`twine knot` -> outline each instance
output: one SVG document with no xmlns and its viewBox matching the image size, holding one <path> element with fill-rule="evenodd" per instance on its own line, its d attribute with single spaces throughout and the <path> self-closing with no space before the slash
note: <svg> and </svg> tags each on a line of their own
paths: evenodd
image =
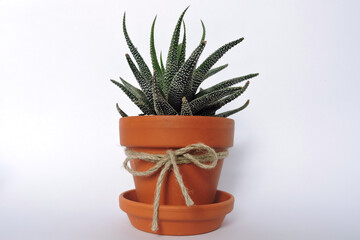
<svg viewBox="0 0 360 240">
<path fill-rule="evenodd" d="M 219 159 L 223 159 L 228 155 L 228 151 L 217 152 L 212 148 L 202 143 L 192 144 L 180 149 L 172 150 L 170 149 L 166 151 L 166 154 L 151 154 L 142 152 L 138 152 L 126 149 L 125 153 L 127 157 L 123 164 L 125 169 L 134 176 L 149 176 L 161 169 L 156 185 L 155 194 L 153 205 L 153 210 L 152 231 L 158 231 L 158 220 L 160 196 L 161 188 L 165 174 L 166 174 L 172 166 L 173 171 L 185 200 L 186 205 L 191 206 L 195 204 L 189 195 L 188 191 L 184 184 L 183 180 L 178 167 L 179 164 L 188 164 L 193 163 L 198 167 L 204 169 L 211 169 L 215 167 Z M 146 171 L 141 172 L 133 170 L 128 166 L 128 162 L 133 159 L 138 159 L 154 163 L 155 165 Z"/>
</svg>

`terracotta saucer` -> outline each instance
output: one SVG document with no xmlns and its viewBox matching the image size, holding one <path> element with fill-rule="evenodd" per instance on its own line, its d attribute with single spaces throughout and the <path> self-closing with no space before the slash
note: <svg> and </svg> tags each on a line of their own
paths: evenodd
<svg viewBox="0 0 360 240">
<path fill-rule="evenodd" d="M 135 228 L 146 232 L 164 235 L 192 235 L 210 232 L 220 227 L 226 215 L 227 214 L 232 211 L 234 204 L 234 197 L 229 193 L 222 191 L 217 191 L 214 204 L 196 205 L 190 207 L 179 205 L 161 205 L 159 209 L 159 230 L 155 232 L 151 231 L 153 208 L 152 204 L 149 204 L 138 202 L 135 190 L 130 190 L 121 194 L 119 197 L 120 208 L 127 213 L 131 223 Z"/>
</svg>

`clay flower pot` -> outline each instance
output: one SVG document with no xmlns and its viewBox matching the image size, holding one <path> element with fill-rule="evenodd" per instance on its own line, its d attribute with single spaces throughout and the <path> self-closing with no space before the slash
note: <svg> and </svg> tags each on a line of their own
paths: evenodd
<svg viewBox="0 0 360 240">
<path fill-rule="evenodd" d="M 232 119 L 216 117 L 200 116 L 137 116 L 133 117 L 125 117 L 120 119 L 120 144 L 130 150 L 140 152 L 155 154 L 166 154 L 167 149 L 177 149 L 185 147 L 191 144 L 202 143 L 214 148 L 216 152 L 225 150 L 233 145 L 234 127 L 234 122 Z M 214 169 L 202 169 L 193 164 L 184 164 L 178 165 L 184 183 L 192 200 L 197 205 L 214 203 L 216 195 L 218 183 L 223 162 L 221 158 Z M 184 197 L 182 193 L 173 171 L 167 171 L 161 188 L 160 205 L 185 205 Z M 136 191 L 136 201 L 143 203 L 152 204 L 154 201 L 154 194 L 160 170 L 150 176 L 134 176 L 134 180 Z M 131 168 L 136 171 L 145 171 L 151 168 L 155 164 L 144 160 L 135 159 L 130 161 Z"/>
</svg>

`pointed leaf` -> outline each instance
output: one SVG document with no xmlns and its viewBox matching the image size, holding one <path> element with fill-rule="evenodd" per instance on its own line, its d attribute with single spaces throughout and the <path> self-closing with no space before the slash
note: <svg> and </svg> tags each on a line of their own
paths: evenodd
<svg viewBox="0 0 360 240">
<path fill-rule="evenodd" d="M 213 53 L 198 67 L 194 73 L 193 79 L 192 92 L 194 94 L 195 94 L 198 88 L 203 81 L 205 77 L 205 76 L 214 64 L 230 49 L 235 46 L 243 40 L 243 38 L 241 38 L 234 41 L 228 43 L 224 45 L 218 49 Z"/>
<path fill-rule="evenodd" d="M 150 83 L 152 78 L 151 73 L 148 67 L 140 54 L 137 49 L 132 42 L 128 34 L 126 27 L 126 15 L 124 12 L 123 21 L 123 31 L 126 41 L 131 53 L 133 56 L 139 67 L 141 74 L 144 78 L 144 79 Z"/>
<path fill-rule="evenodd" d="M 150 43 L 150 52 L 152 63 L 153 68 L 160 85 L 161 87 L 163 83 L 163 74 L 160 67 L 157 57 L 155 46 L 154 33 L 155 24 L 156 20 L 156 16 L 153 22 L 151 30 Z"/>
<path fill-rule="evenodd" d="M 231 86 L 241 82 L 252 78 L 258 76 L 258 73 L 254 74 L 250 74 L 243 76 L 235 78 L 221 82 L 220 83 L 215 85 L 200 92 L 195 96 L 199 97 L 207 93 L 221 89 L 223 89 Z"/>
<path fill-rule="evenodd" d="M 203 42 L 205 40 L 206 32 L 205 26 L 202 20 L 201 21 L 203 31 L 201 41 L 199 42 Z"/>
<path fill-rule="evenodd" d="M 193 115 L 191 109 L 191 108 L 185 96 L 184 98 L 183 96 L 182 101 L 181 111 L 180 115 L 187 115 L 191 116 Z"/>
<path fill-rule="evenodd" d="M 157 115 L 177 115 L 178 113 L 166 100 L 162 91 L 159 87 L 156 77 L 157 76 L 154 76 L 153 83 L 153 91 L 154 97 L 153 95 L 154 108 Z"/>
<path fill-rule="evenodd" d="M 204 80 L 214 75 L 224 69 L 229 65 L 227 64 L 223 65 L 222 65 L 218 67 L 210 69 L 205 75 L 204 78 Z"/>
<path fill-rule="evenodd" d="M 183 39 L 181 44 L 179 44 L 178 51 L 178 65 L 177 70 L 183 65 L 185 61 L 186 49 L 186 29 L 185 22 L 183 22 L 184 31 L 183 35 Z"/>
<path fill-rule="evenodd" d="M 130 91 L 138 98 L 145 102 L 151 109 L 153 108 L 152 103 L 152 102 L 150 103 L 146 96 L 143 92 L 143 91 L 137 88 L 120 77 L 120 79 L 124 86 Z"/>
<path fill-rule="evenodd" d="M 117 102 L 116 104 L 116 107 L 119 113 L 122 117 L 128 117 L 128 115 L 123 111 L 122 110 L 119 106 Z"/>
<path fill-rule="evenodd" d="M 205 107 L 200 111 L 196 114 L 201 115 L 210 116 L 215 114 L 217 110 L 218 110 L 222 107 L 235 99 L 244 93 L 247 88 L 249 85 L 249 80 L 242 88 L 234 93 L 215 102 Z"/>
<path fill-rule="evenodd" d="M 153 98 L 152 92 L 151 85 L 141 74 L 134 63 L 129 55 L 130 54 L 126 54 L 126 58 L 129 65 L 134 75 L 140 86 L 147 98 L 149 102 L 152 102 L 152 96 Z"/>
<path fill-rule="evenodd" d="M 189 58 L 175 75 L 171 83 L 170 88 L 168 95 L 168 101 L 176 110 L 180 110 L 181 106 L 181 97 L 186 96 L 188 100 L 193 98 L 193 96 L 189 96 L 189 93 L 191 93 L 191 85 L 192 75 L 195 68 L 198 60 L 206 44 L 205 40 L 196 48 Z"/>
<path fill-rule="evenodd" d="M 142 112 L 148 115 L 154 114 L 153 113 L 153 112 L 147 105 L 147 104 L 140 99 L 130 91 L 123 85 L 120 83 L 114 80 L 111 80 L 111 82 L 112 82 L 120 88 L 130 99 L 133 102 L 139 107 Z"/>
<path fill-rule="evenodd" d="M 179 39 L 181 24 L 183 20 L 184 15 L 188 8 L 186 8 L 183 12 L 179 18 L 174 31 L 169 49 L 168 54 L 166 65 L 166 70 L 164 78 L 164 85 L 165 95 L 167 95 L 171 82 L 177 70 L 177 51 Z"/>
<path fill-rule="evenodd" d="M 225 118 L 240 111 L 244 109 L 248 106 L 250 101 L 248 99 L 247 102 L 242 106 L 233 110 L 228 111 L 215 115 L 217 117 L 225 117 Z"/>
<path fill-rule="evenodd" d="M 192 113 L 196 115 L 197 113 L 198 112 L 207 106 L 222 98 L 235 92 L 241 89 L 241 87 L 234 87 L 232 88 L 228 88 L 215 91 L 204 95 L 200 97 L 196 98 L 189 103 L 192 111 Z"/>
</svg>

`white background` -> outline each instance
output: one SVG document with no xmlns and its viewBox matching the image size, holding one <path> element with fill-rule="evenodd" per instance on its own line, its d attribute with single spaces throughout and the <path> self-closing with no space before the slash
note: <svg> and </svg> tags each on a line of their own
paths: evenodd
<svg viewBox="0 0 360 240">
<path fill-rule="evenodd" d="M 207 85 L 233 77 L 255 72 L 261 73 L 251 84 L 245 95 L 224 109 L 235 108 L 250 98 L 252 103 L 246 110 L 231 117 L 236 121 L 235 144 L 225 162 L 219 188 L 233 194 L 236 199 L 235 209 L 226 219 L 221 229 L 206 235 L 190 237 L 185 239 L 291 239 L 360 239 L 359 147 L 360 121 L 359 105 L 360 5 L 357 1 L 192 1 L 90 1 L 0 0 L 0 239 L 171 239 L 138 231 L 131 226 L 126 216 L 118 207 L 117 195 L 133 187 L 132 178 L 121 166 L 124 157 L 123 148 L 119 147 L 117 101 L 129 115 L 139 114 L 139 110 L 109 80 L 120 76 L 135 84 L 124 57 L 128 51 L 123 37 L 121 24 L 123 12 L 127 12 L 128 30 L 133 41 L 149 63 L 149 33 L 153 18 L 157 14 L 156 36 L 157 50 L 166 53 L 177 18 L 186 6 L 191 5 L 186 15 L 189 51 L 195 48 L 201 37 L 200 18 L 207 26 L 207 44 L 203 58 L 226 42 L 244 36 L 246 40 L 225 55 L 219 64 L 231 64 L 224 72 L 208 80 Z"/>
</svg>

